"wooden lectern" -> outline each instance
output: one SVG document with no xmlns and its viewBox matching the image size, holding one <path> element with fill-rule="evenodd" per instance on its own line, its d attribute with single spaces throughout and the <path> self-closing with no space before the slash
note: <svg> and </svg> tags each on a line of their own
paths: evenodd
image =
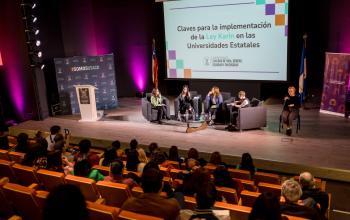
<svg viewBox="0 0 350 220">
<path fill-rule="evenodd" d="M 79 105 L 81 116 L 81 122 L 88 121 L 90 122 L 99 120 L 102 117 L 103 113 L 101 114 L 97 114 L 99 113 L 96 108 L 96 104 L 95 91 L 97 88 L 91 85 L 74 85 L 75 89 L 76 87 L 77 98 Z"/>
</svg>

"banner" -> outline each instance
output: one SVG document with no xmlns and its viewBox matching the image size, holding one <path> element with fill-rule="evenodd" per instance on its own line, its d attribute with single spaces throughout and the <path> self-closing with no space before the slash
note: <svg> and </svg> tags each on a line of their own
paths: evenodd
<svg viewBox="0 0 350 220">
<path fill-rule="evenodd" d="M 76 91 L 73 85 L 92 85 L 96 87 L 96 104 L 98 110 L 104 110 L 117 107 L 117 93 L 115 75 L 114 58 L 114 54 L 106 54 L 108 55 L 92 56 L 84 56 L 65 58 L 56 58 L 54 59 L 56 71 L 56 76 L 61 107 L 62 107 L 62 114 L 80 114 Z M 82 96 L 86 95 L 83 91 L 79 91 L 79 95 Z M 84 99 L 84 102 L 90 102 L 90 100 Z"/>
<path fill-rule="evenodd" d="M 320 112 L 325 113 L 342 116 L 344 116 L 345 112 L 345 107 L 348 93 L 349 85 L 350 61 L 350 54 L 326 53 L 325 69 L 324 76 L 324 82 L 322 98 Z"/>
</svg>

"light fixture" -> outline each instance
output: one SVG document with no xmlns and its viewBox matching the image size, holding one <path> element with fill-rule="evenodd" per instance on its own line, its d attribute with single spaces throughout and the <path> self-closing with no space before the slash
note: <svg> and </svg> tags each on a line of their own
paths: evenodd
<svg viewBox="0 0 350 220">
<path fill-rule="evenodd" d="M 34 35 L 38 35 L 40 31 L 38 30 L 40 29 L 36 29 L 34 33 L 36 34 Z"/>
<path fill-rule="evenodd" d="M 33 9 L 37 8 L 36 7 L 36 3 L 33 3 L 32 8 Z"/>
<path fill-rule="evenodd" d="M 45 65 L 43 63 L 40 68 L 41 68 L 42 71 L 45 67 Z"/>
<path fill-rule="evenodd" d="M 37 55 L 40 59 L 42 56 L 42 52 L 40 50 L 37 54 Z"/>
<path fill-rule="evenodd" d="M 37 21 L 37 17 L 33 16 L 33 18 L 32 22 L 35 23 Z"/>
<path fill-rule="evenodd" d="M 35 44 L 38 48 L 41 44 L 41 41 L 40 40 L 36 40 Z"/>
</svg>

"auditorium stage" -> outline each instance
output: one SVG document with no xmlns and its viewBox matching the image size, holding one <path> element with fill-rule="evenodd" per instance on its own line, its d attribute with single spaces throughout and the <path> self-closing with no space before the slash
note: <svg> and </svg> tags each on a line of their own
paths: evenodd
<svg viewBox="0 0 350 220">
<path fill-rule="evenodd" d="M 258 130 L 251 130 L 240 132 L 229 132 L 224 130 L 225 126 L 221 125 L 210 127 L 208 129 L 193 133 L 185 133 L 186 125 L 175 121 L 170 121 L 162 125 L 151 123 L 143 119 L 141 112 L 141 100 L 137 98 L 121 98 L 117 109 L 105 111 L 105 116 L 98 122 L 77 122 L 81 117 L 75 115 L 51 117 L 41 121 L 28 121 L 10 128 L 10 134 L 16 135 L 21 131 L 26 131 L 33 134 L 33 130 L 39 130 L 48 131 L 51 125 L 57 124 L 64 128 L 70 129 L 73 137 L 71 142 L 76 143 L 84 137 L 92 138 L 94 146 L 104 147 L 114 140 L 118 139 L 125 144 L 135 137 L 143 145 L 147 145 L 152 142 L 157 142 L 161 148 L 168 148 L 174 144 L 182 150 L 187 150 L 192 147 L 197 148 L 200 152 L 204 152 L 203 156 L 208 158 L 209 154 L 214 151 L 220 151 L 225 161 L 231 164 L 235 164 L 239 161 L 241 153 L 250 152 L 254 158 L 256 166 L 264 170 L 294 174 L 298 173 L 303 170 L 309 170 L 317 176 L 335 180 L 350 181 L 350 121 L 344 118 L 319 113 L 318 109 L 301 110 L 301 130 L 297 135 L 293 128 L 293 135 L 289 137 L 278 132 L 279 116 L 283 105 L 265 105 L 268 111 L 268 127 Z M 173 115 L 173 106 L 170 111 Z"/>
</svg>

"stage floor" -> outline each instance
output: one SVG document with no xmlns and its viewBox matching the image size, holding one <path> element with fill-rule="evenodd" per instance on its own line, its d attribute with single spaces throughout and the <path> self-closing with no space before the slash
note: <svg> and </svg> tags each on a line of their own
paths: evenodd
<svg viewBox="0 0 350 220">
<path fill-rule="evenodd" d="M 160 125 L 148 122 L 141 115 L 141 100 L 136 98 L 121 98 L 117 109 L 105 111 L 105 116 L 99 122 L 78 122 L 81 116 L 77 115 L 50 117 L 42 121 L 28 121 L 11 128 L 10 131 L 17 132 L 23 130 L 39 130 L 48 131 L 51 125 L 57 124 L 64 128 L 69 128 L 75 137 L 87 137 L 99 140 L 119 140 L 123 142 L 128 142 L 135 137 L 143 146 L 156 141 L 161 147 L 166 148 L 175 145 L 184 151 L 192 147 L 197 148 L 200 152 L 209 153 L 219 150 L 225 161 L 234 164 L 238 162 L 241 154 L 245 152 L 250 152 L 255 160 L 256 166 L 265 170 L 289 173 L 297 173 L 306 169 L 314 172 L 316 176 L 338 180 L 350 181 L 350 120 L 340 117 L 322 114 L 317 109 L 309 110 L 301 110 L 301 130 L 297 135 L 294 128 L 291 138 L 278 132 L 279 116 L 283 105 L 266 105 L 268 116 L 268 124 L 266 128 L 239 132 L 229 132 L 224 130 L 224 125 L 213 126 L 205 130 L 193 133 L 185 133 L 186 125 L 175 121 L 170 121 Z M 203 155 L 208 158 L 208 153 Z"/>
</svg>

